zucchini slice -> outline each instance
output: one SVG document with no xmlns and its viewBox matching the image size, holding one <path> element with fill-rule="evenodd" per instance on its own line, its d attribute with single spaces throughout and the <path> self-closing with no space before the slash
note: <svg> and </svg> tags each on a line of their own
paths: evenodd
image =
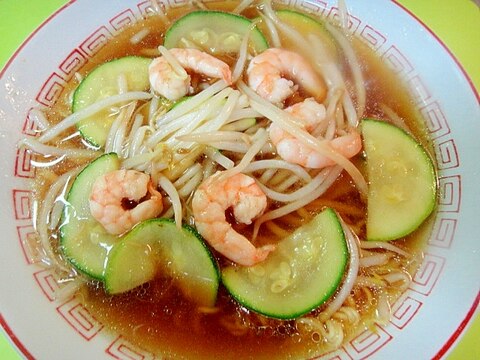
<svg viewBox="0 0 480 360">
<path fill-rule="evenodd" d="M 379 241 L 393 240 L 407 235 L 417 229 L 431 213 L 435 207 L 436 201 L 436 174 L 433 162 L 423 147 L 411 136 L 403 130 L 387 122 L 371 119 L 364 119 L 361 124 L 366 160 L 367 173 L 369 184 L 367 200 L 367 222 L 366 227 L 368 240 Z"/>
<path fill-rule="evenodd" d="M 165 35 L 164 46 L 167 48 L 199 48 L 214 55 L 233 54 L 237 53 L 244 36 L 249 30 L 252 23 L 249 19 L 239 15 L 219 11 L 209 10 L 201 10 L 191 12 L 174 22 Z M 257 54 L 268 48 L 268 42 L 261 32 L 256 27 L 250 34 L 250 43 Z"/>
<path fill-rule="evenodd" d="M 319 20 L 302 13 L 292 10 L 283 9 L 275 12 L 278 18 L 284 23 L 292 27 L 303 35 L 305 36 L 311 34 L 317 35 L 322 42 L 332 59 L 337 59 L 340 54 L 333 36 L 327 29 L 323 23 Z M 262 19 L 258 19 L 258 26 L 261 31 L 268 34 L 268 29 L 265 23 Z M 286 46 L 295 48 L 295 43 L 291 40 L 285 37 L 281 42 Z"/>
<path fill-rule="evenodd" d="M 215 304 L 219 282 L 219 272 L 216 262 L 200 236 L 193 228 L 185 225 L 179 229 L 171 219 L 160 218 L 147 220 L 137 225 L 114 247 L 109 255 L 105 275 L 105 286 L 107 293 L 116 294 L 128 291 L 153 279 L 159 270 L 173 277 L 184 294 L 200 305 L 210 307 Z"/>
<path fill-rule="evenodd" d="M 335 292 L 341 282 L 347 266 L 348 250 L 344 233 L 336 213 L 332 209 L 327 208 L 316 216 L 313 220 L 299 228 L 279 243 L 277 249 L 269 255 L 266 260 L 252 267 L 230 266 L 223 270 L 222 279 L 225 286 L 232 296 L 241 304 L 247 308 L 270 317 L 281 319 L 294 319 L 307 313 L 326 302 Z"/>
<path fill-rule="evenodd" d="M 66 204 L 63 211 L 60 229 L 60 248 L 66 258 L 75 268 L 91 277 L 99 280 L 103 280 L 106 259 L 109 252 L 114 243 L 118 242 L 118 237 L 107 233 L 102 226 L 90 215 L 89 198 L 94 183 L 97 178 L 109 172 L 120 169 L 120 162 L 116 153 L 109 153 L 101 156 L 93 161 L 82 170 L 76 177 L 66 198 Z"/>
<path fill-rule="evenodd" d="M 84 78 L 75 91 L 73 97 L 72 112 L 77 112 L 100 100 L 119 93 L 118 86 L 118 79 L 120 75 L 125 76 L 127 84 L 128 91 L 145 91 L 149 89 L 150 85 L 148 77 L 148 69 L 151 59 L 137 56 L 128 56 L 121 58 L 112 60 L 97 67 Z M 112 124 L 115 119 L 115 115 L 106 110 L 97 113 L 81 121 L 77 124 L 77 128 L 84 139 L 92 145 L 98 147 L 103 147 Z"/>
</svg>

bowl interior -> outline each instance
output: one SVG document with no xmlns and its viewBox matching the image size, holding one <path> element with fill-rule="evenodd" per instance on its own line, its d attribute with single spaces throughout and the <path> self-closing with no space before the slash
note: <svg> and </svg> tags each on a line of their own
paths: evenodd
<svg viewBox="0 0 480 360">
<path fill-rule="evenodd" d="M 349 31 L 369 45 L 408 85 L 417 108 L 424 117 L 434 145 L 438 168 L 440 194 L 436 219 L 426 248 L 423 262 L 408 289 L 393 306 L 393 316 L 389 323 L 361 333 L 337 351 L 325 355 L 320 359 L 398 358 L 399 350 L 404 358 L 433 357 L 449 347 L 452 335 L 471 316 L 478 303 L 479 280 L 470 270 L 477 268 L 479 259 L 478 246 L 474 240 L 476 182 L 473 175 L 480 173 L 476 156 L 480 150 L 474 134 L 480 134 L 478 95 L 459 65 L 442 43 L 396 2 L 349 0 Z M 114 358 L 121 359 L 154 358 L 151 354 L 130 343 L 120 334 L 108 334 L 101 323 L 92 316 L 76 296 L 61 302 L 54 301 L 53 293 L 58 286 L 53 272 L 40 266 L 38 248 L 33 233 L 32 194 L 27 182 L 36 175 L 29 152 L 15 148 L 17 143 L 24 135 L 35 135 L 38 125 L 28 116 L 31 108 L 52 105 L 58 98 L 67 81 L 113 37 L 126 26 L 151 14 L 151 1 L 100 2 L 86 0 L 70 2 L 52 16 L 27 40 L 0 74 L 0 90 L 5 95 L 0 98 L 0 172 L 2 179 L 0 223 L 3 234 L 1 260 L 4 265 L 0 277 L 1 290 L 2 324 L 22 352 L 38 358 Z M 339 16 L 335 1 L 293 1 L 292 6 L 330 18 Z M 182 6 L 182 0 L 166 4 L 173 7 Z"/>
</svg>

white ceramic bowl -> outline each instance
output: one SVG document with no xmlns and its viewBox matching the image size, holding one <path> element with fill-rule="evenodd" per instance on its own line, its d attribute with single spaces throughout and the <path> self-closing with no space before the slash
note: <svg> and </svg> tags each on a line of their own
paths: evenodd
<svg viewBox="0 0 480 360">
<path fill-rule="evenodd" d="M 480 276 L 480 246 L 478 242 L 479 156 L 480 115 L 478 94 L 457 62 L 433 34 L 397 3 L 380 0 L 348 0 L 350 15 L 350 30 L 365 41 L 408 83 L 417 107 L 425 118 L 434 143 L 439 169 L 441 193 L 437 218 L 425 252 L 425 258 L 410 287 L 393 306 L 393 317 L 386 326 L 377 325 L 375 331 L 365 331 L 337 351 L 325 355 L 320 359 L 413 359 L 440 358 L 449 348 L 473 314 L 479 302 Z M 145 16 L 151 3 L 147 0 L 101 1 L 91 0 L 71 1 L 41 25 L 14 56 L 0 75 L 0 205 L 1 250 L 0 255 L 0 302 L 2 314 L 2 325 L 25 357 L 43 359 L 137 359 L 154 357 L 129 343 L 119 334 L 113 337 L 106 334 L 102 324 L 92 317 L 76 297 L 60 302 L 53 301 L 53 291 L 57 287 L 53 273 L 36 265 L 38 258 L 31 243 L 32 224 L 31 195 L 26 181 L 36 175 L 26 152 L 17 150 L 16 143 L 25 135 L 34 135 L 35 126 L 28 116 L 29 108 L 52 104 L 68 79 L 114 35 L 125 26 Z M 317 2 L 295 1 L 296 6 L 331 17 L 336 15 L 335 1 L 318 0 Z M 168 1 L 174 7 L 182 1 Z"/>
</svg>

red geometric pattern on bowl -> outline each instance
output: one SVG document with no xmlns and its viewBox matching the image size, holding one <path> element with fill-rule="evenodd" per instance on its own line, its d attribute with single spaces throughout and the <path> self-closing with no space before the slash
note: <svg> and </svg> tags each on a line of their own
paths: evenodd
<svg viewBox="0 0 480 360">
<path fill-rule="evenodd" d="M 450 134 L 450 129 L 447 122 L 446 117 L 437 101 L 434 101 L 420 108 L 420 112 L 425 119 L 427 127 L 429 130 L 432 138 L 435 139 Z"/>
<path fill-rule="evenodd" d="M 74 49 L 65 59 L 59 66 L 59 68 L 61 71 L 63 79 L 67 81 L 71 79 L 77 71 L 81 69 L 86 63 L 87 59 L 84 54 L 81 53 L 78 49 Z"/>
<path fill-rule="evenodd" d="M 112 36 L 112 33 L 108 30 L 106 26 L 102 26 L 96 30 L 79 46 L 80 48 L 86 56 L 91 57 L 95 55 L 99 50 L 105 46 L 108 41 Z"/>
<path fill-rule="evenodd" d="M 436 147 L 437 161 L 439 169 L 450 169 L 459 167 L 459 158 L 457 150 L 455 143 L 453 139 L 448 139 L 441 142 L 436 143 Z"/>
<path fill-rule="evenodd" d="M 408 60 L 406 56 L 402 54 L 402 53 L 395 45 L 391 45 L 383 55 L 383 58 L 387 64 L 396 73 L 401 76 L 405 76 L 411 73 L 414 69 L 412 65 Z"/>
<path fill-rule="evenodd" d="M 34 178 L 36 172 L 35 167 L 32 166 L 31 161 L 32 156 L 30 152 L 25 148 L 17 149 L 14 172 L 15 177 L 24 178 Z"/>
<path fill-rule="evenodd" d="M 33 274 L 35 279 L 42 291 L 50 302 L 53 302 L 55 299 L 55 293 L 60 287 L 58 282 L 59 278 L 56 272 L 50 269 L 46 269 L 38 271 Z"/>
<path fill-rule="evenodd" d="M 443 257 L 426 253 L 425 252 L 424 259 L 420 267 L 414 276 L 410 285 L 411 289 L 426 296 L 430 295 L 430 294 L 442 272 L 446 261 L 447 260 Z"/>
<path fill-rule="evenodd" d="M 113 28 L 117 32 L 121 31 L 124 28 L 137 22 L 137 20 L 132 10 L 130 9 L 126 9 L 126 10 L 120 13 L 109 21 Z"/>
<path fill-rule="evenodd" d="M 29 225 L 17 226 L 17 231 L 19 242 L 27 264 L 32 264 L 39 263 L 43 257 L 43 253 L 40 249 L 39 242 L 39 238 L 32 224 L 27 224 Z"/>
<path fill-rule="evenodd" d="M 342 347 L 334 351 L 326 353 L 318 357 L 314 358 L 314 360 L 353 360 L 353 358 L 348 354 L 346 350 Z"/>
<path fill-rule="evenodd" d="M 57 101 L 65 86 L 65 80 L 61 76 L 54 72 L 50 76 L 47 81 L 42 88 L 36 98 L 39 103 L 48 107 L 53 105 Z"/>
<path fill-rule="evenodd" d="M 429 245 L 438 247 L 443 248 L 450 248 L 453 240 L 457 224 L 457 219 L 446 217 L 440 216 L 436 219 L 431 236 L 429 240 Z"/>
<path fill-rule="evenodd" d="M 150 0 L 146 0 L 138 4 L 137 7 L 143 18 L 145 18 L 149 16 L 154 14 L 154 12 L 152 9 L 152 3 Z"/>
<path fill-rule="evenodd" d="M 28 115 L 26 116 L 22 130 L 22 134 L 23 134 L 31 136 L 37 136 L 38 134 L 38 124 L 34 121 L 30 115 L 30 113 L 33 108 L 32 108 L 28 111 Z"/>
<path fill-rule="evenodd" d="M 413 291 L 412 293 L 402 297 L 395 302 L 392 307 L 392 316 L 390 322 L 395 326 L 401 330 L 410 322 L 417 313 L 422 306 L 423 302 L 419 300 L 412 297 Z"/>
<path fill-rule="evenodd" d="M 123 360 L 152 360 L 156 357 L 151 353 L 137 347 L 132 344 L 123 337 L 119 336 L 109 345 L 105 352 L 116 359 Z"/>
<path fill-rule="evenodd" d="M 91 314 L 82 304 L 81 300 L 78 296 L 74 296 L 56 308 L 58 312 L 74 330 L 75 330 L 85 339 L 89 341 L 97 335 L 102 329 L 104 325 L 97 320 Z"/>
<path fill-rule="evenodd" d="M 349 14 L 347 22 L 347 30 L 353 34 L 356 33 L 362 23 L 362 21 L 358 18 L 351 14 Z M 340 21 L 340 13 L 337 7 L 331 7 L 330 11 L 327 18 L 331 20 L 331 21 L 338 22 Z"/>
<path fill-rule="evenodd" d="M 140 13 L 143 18 L 147 18 L 147 17 L 155 14 L 154 8 L 153 10 L 152 7 L 152 1 L 150 0 L 145 0 L 147 1 L 140 2 L 137 6 L 138 9 Z M 174 8 L 179 7 L 185 5 L 186 1 L 184 0 L 171 0 L 169 1 L 166 0 L 162 1 L 158 1 L 156 2 L 160 9 L 165 13 L 165 11 L 169 8 Z M 208 1 L 202 1 L 205 3 Z"/>
<path fill-rule="evenodd" d="M 416 75 L 414 76 L 408 80 L 408 86 L 411 91 L 411 93 L 416 101 L 417 105 L 421 104 L 425 104 L 427 101 L 431 99 L 431 94 L 424 83 L 420 76 Z"/>
<path fill-rule="evenodd" d="M 306 2 L 302 2 L 295 5 L 301 10 L 305 10 L 303 11 L 314 13 L 322 17 L 326 17 L 325 12 L 328 6 L 328 3 L 324 1 L 318 0 L 314 3 Z"/>
<path fill-rule="evenodd" d="M 354 359 L 364 359 L 370 356 L 379 350 L 389 342 L 393 339 L 393 336 L 384 329 L 384 328 L 377 324 L 375 324 L 375 330 L 366 330 L 359 334 L 359 335 L 349 342 L 350 347 L 349 345 L 346 349 Z"/>
<path fill-rule="evenodd" d="M 439 212 L 447 212 L 458 213 L 460 209 L 461 195 L 461 179 L 460 175 L 453 175 L 451 176 L 445 176 L 439 178 L 439 192 L 440 196 L 439 201 Z"/>
<path fill-rule="evenodd" d="M 32 199 L 32 192 L 28 190 L 13 189 L 13 199 L 15 218 L 17 220 L 26 220 L 31 219 Z"/>
<path fill-rule="evenodd" d="M 386 37 L 384 36 L 372 27 L 370 25 L 366 25 L 360 33 L 359 35 L 372 49 L 377 50 L 386 42 Z"/>
</svg>

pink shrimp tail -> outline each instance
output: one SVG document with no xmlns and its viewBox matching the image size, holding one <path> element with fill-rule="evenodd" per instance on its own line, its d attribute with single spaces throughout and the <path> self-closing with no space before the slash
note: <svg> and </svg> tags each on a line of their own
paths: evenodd
<svg viewBox="0 0 480 360">
<path fill-rule="evenodd" d="M 251 263 L 247 264 L 243 264 L 243 265 L 248 266 L 252 266 L 258 263 L 263 261 L 267 258 L 270 253 L 276 249 L 275 245 L 266 245 L 264 246 L 256 249 L 256 254 Z"/>
</svg>

